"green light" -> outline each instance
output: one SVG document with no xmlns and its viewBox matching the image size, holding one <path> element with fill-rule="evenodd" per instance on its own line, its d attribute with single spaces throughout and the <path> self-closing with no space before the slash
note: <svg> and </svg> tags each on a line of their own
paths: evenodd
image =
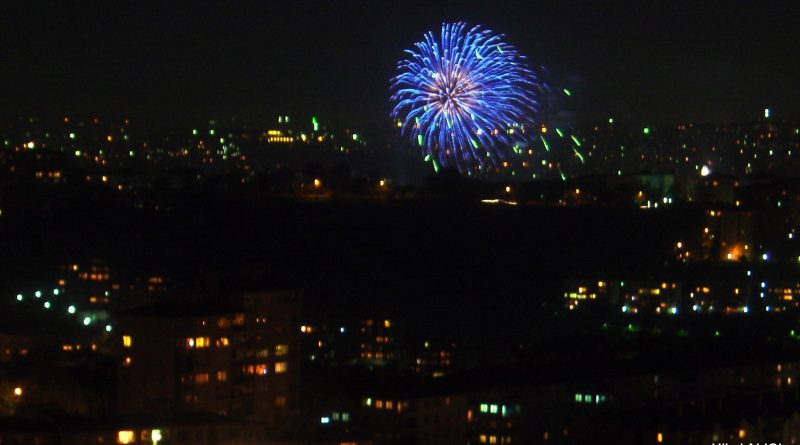
<svg viewBox="0 0 800 445">
<path fill-rule="evenodd" d="M 192 132 L 193 135 L 197 135 L 198 134 L 198 130 L 197 129 L 193 129 Z"/>
<path fill-rule="evenodd" d="M 215 131 L 214 129 L 210 129 L 209 131 L 209 135 L 213 135 L 211 136 L 215 135 Z"/>
<path fill-rule="evenodd" d="M 69 132 L 69 137 L 72 141 L 73 140 L 76 138 L 76 134 L 71 132 L 70 134 Z"/>
<path fill-rule="evenodd" d="M 36 298 L 41 298 L 42 294 L 42 292 L 37 290 L 34 295 L 35 295 Z"/>
<path fill-rule="evenodd" d="M 721 335 L 720 331 L 715 331 L 714 334 L 715 337 L 720 337 Z"/>
<path fill-rule="evenodd" d="M 28 142 L 27 144 L 27 148 L 30 149 L 34 149 L 35 147 L 35 143 L 33 142 Z"/>
<path fill-rule="evenodd" d="M 479 146 L 477 140 L 473 139 L 471 139 L 471 142 L 474 148 L 477 149 Z"/>
<path fill-rule="evenodd" d="M 357 141 L 359 137 L 357 133 L 353 133 L 352 138 L 355 141 Z"/>
<path fill-rule="evenodd" d="M 563 89 L 564 94 L 567 96 L 571 96 L 571 94 L 570 90 L 569 90 L 565 88 L 566 89 Z"/>
<path fill-rule="evenodd" d="M 135 155 L 135 153 L 132 149 L 130 152 L 129 150 L 129 155 L 130 157 L 134 157 Z"/>
<path fill-rule="evenodd" d="M 69 314 L 74 314 L 76 311 L 76 307 L 74 305 L 70 305 L 67 310 Z"/>
<path fill-rule="evenodd" d="M 576 156 L 578 157 L 582 164 L 585 164 L 585 160 L 583 156 L 578 150 L 574 149 L 573 149 Z"/>
<path fill-rule="evenodd" d="M 424 157 L 424 161 L 426 162 L 429 162 L 431 158 L 430 154 L 428 154 Z"/>
<path fill-rule="evenodd" d="M 421 134 L 417 136 L 417 138 L 419 146 L 422 146 L 423 144 L 423 137 Z"/>
<path fill-rule="evenodd" d="M 609 124 L 613 124 L 614 123 L 614 119 L 613 118 L 609 118 L 608 121 Z"/>
<path fill-rule="evenodd" d="M 563 138 L 564 137 L 564 133 L 558 128 L 556 128 L 556 131 L 559 136 Z"/>
<path fill-rule="evenodd" d="M 22 294 L 17 294 L 16 298 L 18 302 L 19 301 L 23 301 L 24 297 Z"/>
<path fill-rule="evenodd" d="M 112 326 L 110 325 L 106 325 L 105 327 L 105 331 L 107 332 L 111 332 L 112 330 Z"/>
<path fill-rule="evenodd" d="M 86 316 L 88 317 L 84 317 L 83 322 L 84 326 L 88 326 L 90 325 L 92 321 L 90 317 Z"/>
<path fill-rule="evenodd" d="M 581 147 L 581 143 L 577 137 L 573 135 L 569 136 L 578 147 Z"/>
<path fill-rule="evenodd" d="M 318 131 L 319 129 L 319 124 L 317 118 L 314 116 L 312 116 L 312 121 L 313 131 Z"/>
<path fill-rule="evenodd" d="M 544 137 L 540 135 L 540 137 L 547 152 L 548 151 L 549 153 L 550 149 L 549 145 L 547 141 Z"/>
<path fill-rule="evenodd" d="M 51 307 L 51 303 L 49 301 L 45 301 L 43 305 L 45 309 L 50 309 Z"/>
<path fill-rule="evenodd" d="M 436 161 L 434 159 L 432 163 L 433 164 L 434 170 L 437 174 L 439 170 L 439 167 Z"/>
<path fill-rule="evenodd" d="M 649 127 L 644 127 L 643 130 L 643 134 L 647 135 L 650 134 L 650 130 L 651 131 Z"/>
</svg>

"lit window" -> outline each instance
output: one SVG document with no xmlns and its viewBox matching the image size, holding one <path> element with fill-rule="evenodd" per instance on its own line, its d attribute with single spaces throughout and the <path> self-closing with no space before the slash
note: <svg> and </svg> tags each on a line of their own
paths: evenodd
<svg viewBox="0 0 800 445">
<path fill-rule="evenodd" d="M 495 414 L 498 412 L 498 406 L 493 404 L 491 405 L 490 406 L 490 413 Z"/>
<path fill-rule="evenodd" d="M 488 404 L 481 404 L 480 407 L 480 411 L 481 413 L 485 413 L 488 412 Z"/>
<path fill-rule="evenodd" d="M 278 356 L 282 356 L 287 354 L 288 352 L 288 345 L 282 344 L 275 346 L 275 355 Z"/>
<path fill-rule="evenodd" d="M 223 382 L 227 381 L 227 372 L 223 370 L 216 372 L 216 380 L 219 382 Z"/>
<path fill-rule="evenodd" d="M 278 362 L 276 363 L 275 364 L 275 373 L 283 373 L 287 371 L 288 366 L 286 362 Z"/>
<path fill-rule="evenodd" d="M 390 320 L 384 320 L 384 326 L 385 328 L 389 328 L 391 327 L 391 323 Z"/>
<path fill-rule="evenodd" d="M 217 347 L 224 347 L 229 345 L 229 341 L 227 337 L 219 337 L 221 338 L 217 339 L 216 344 Z"/>
<path fill-rule="evenodd" d="M 391 401 L 386 401 L 385 404 L 385 408 L 389 410 L 393 409 L 393 402 Z"/>
<path fill-rule="evenodd" d="M 199 373 L 201 374 L 196 374 L 194 379 L 196 384 L 205 384 L 209 382 L 209 374 L 207 373 Z"/>
<path fill-rule="evenodd" d="M 286 404 L 286 396 L 277 396 L 275 400 L 275 405 L 281 407 L 285 406 Z"/>
<path fill-rule="evenodd" d="M 492 435 L 492 436 L 489 437 L 489 443 L 492 444 L 496 444 L 497 442 L 497 436 Z"/>
<path fill-rule="evenodd" d="M 123 338 L 123 345 L 125 348 L 129 348 L 132 347 L 132 337 L 129 335 L 125 335 L 121 338 Z"/>
<path fill-rule="evenodd" d="M 135 436 L 133 431 L 125 430 L 127 431 L 119 431 L 117 437 L 117 443 L 120 444 L 129 444 L 134 443 Z"/>
<path fill-rule="evenodd" d="M 199 337 L 195 338 L 195 347 L 198 348 L 205 348 L 210 347 L 211 343 L 209 337 Z"/>
<path fill-rule="evenodd" d="M 487 441 L 487 436 L 482 434 L 482 435 L 479 436 L 480 442 L 481 443 L 486 443 Z"/>
<path fill-rule="evenodd" d="M 383 401 L 381 400 L 376 400 L 375 403 L 375 407 L 378 409 L 382 409 L 383 407 Z"/>
</svg>

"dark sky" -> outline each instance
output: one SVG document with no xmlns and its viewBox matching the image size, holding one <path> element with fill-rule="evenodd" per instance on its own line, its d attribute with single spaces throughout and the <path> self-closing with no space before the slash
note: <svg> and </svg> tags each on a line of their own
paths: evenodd
<svg viewBox="0 0 800 445">
<path fill-rule="evenodd" d="M 327 120 L 359 125 L 382 124 L 388 112 L 388 80 L 403 49 L 412 45 L 428 29 L 438 29 L 443 20 L 467 20 L 500 32 L 535 64 L 549 67 L 552 82 L 575 91 L 569 106 L 579 121 L 614 117 L 639 123 L 660 123 L 686 120 L 727 122 L 756 116 L 768 105 L 777 115 L 800 120 L 800 7 L 791 1 L 533 1 L 333 1 L 263 1 L 255 2 L 167 2 L 146 5 L 140 2 L 66 3 L 5 2 L 0 8 L 0 79 L 2 115 L 33 114 L 43 116 L 69 114 L 121 115 L 184 123 L 206 117 L 239 116 L 248 119 L 267 119 L 277 112 L 303 116 L 316 114 Z"/>
</svg>

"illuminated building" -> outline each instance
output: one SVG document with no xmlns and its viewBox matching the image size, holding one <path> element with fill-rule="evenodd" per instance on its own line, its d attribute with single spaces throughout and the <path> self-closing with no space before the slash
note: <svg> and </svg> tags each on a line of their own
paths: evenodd
<svg viewBox="0 0 800 445">
<path fill-rule="evenodd" d="M 436 378 L 442 377 L 455 368 L 455 343 L 438 346 L 429 341 L 425 341 L 421 349 L 417 351 L 413 366 L 416 373 L 422 376 Z"/>
<path fill-rule="evenodd" d="M 392 320 L 388 319 L 376 319 L 371 318 L 362 320 L 359 330 L 359 358 L 361 362 L 373 365 L 384 365 L 388 362 L 396 359 L 398 348 L 396 333 L 396 329 Z"/>
<path fill-rule="evenodd" d="M 121 335 L 117 352 L 119 363 L 119 409 L 126 413 L 169 410 L 195 411 L 238 416 L 276 426 L 291 415 L 297 404 L 295 389 L 299 375 L 300 359 L 298 321 L 301 297 L 297 290 L 236 294 L 225 303 L 201 301 L 191 302 L 177 302 L 131 311 L 123 316 L 118 331 Z"/>
<path fill-rule="evenodd" d="M 573 280 L 565 282 L 564 291 L 564 305 L 569 310 L 575 310 L 590 307 L 594 307 L 614 305 L 619 301 L 620 295 L 620 281 L 599 280 Z"/>
<path fill-rule="evenodd" d="M 648 313 L 677 315 L 680 310 L 681 304 L 682 287 L 679 283 L 671 282 L 625 282 L 620 285 L 622 312 L 635 314 L 640 313 Z"/>
</svg>

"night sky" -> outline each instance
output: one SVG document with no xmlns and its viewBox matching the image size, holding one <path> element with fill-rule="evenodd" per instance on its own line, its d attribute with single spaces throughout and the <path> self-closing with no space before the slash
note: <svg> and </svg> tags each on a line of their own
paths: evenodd
<svg viewBox="0 0 800 445">
<path fill-rule="evenodd" d="M 773 107 L 777 116 L 800 119 L 800 30 L 800 6 L 790 1 L 642 1 L 638 2 L 558 1 L 288 1 L 280 2 L 167 2 L 144 5 L 139 2 L 82 4 L 7 2 L 0 13 L 0 86 L 3 98 L 0 113 L 5 117 L 19 115 L 58 116 L 66 114 L 121 116 L 179 124 L 205 118 L 235 116 L 256 121 L 270 119 L 277 113 L 305 116 L 316 114 L 326 121 L 364 126 L 383 126 L 388 112 L 388 80 L 403 49 L 412 45 L 427 29 L 438 29 L 443 20 L 466 20 L 500 32 L 536 65 L 548 67 L 552 83 L 575 92 L 568 105 L 577 123 L 608 118 L 654 124 L 689 120 L 727 122 L 757 117 L 764 107 Z"/>
</svg>

